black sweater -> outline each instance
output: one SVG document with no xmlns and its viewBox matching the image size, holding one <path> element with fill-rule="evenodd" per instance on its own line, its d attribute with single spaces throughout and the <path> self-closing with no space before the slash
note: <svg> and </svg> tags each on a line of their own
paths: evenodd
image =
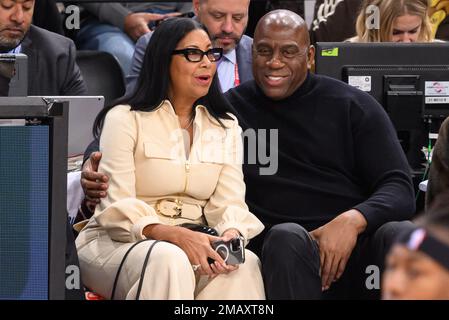
<svg viewBox="0 0 449 320">
<path fill-rule="evenodd" d="M 247 185 L 246 200 L 252 212 L 267 224 L 286 222 L 296 222 L 311 230 L 328 222 L 344 211 L 354 208 L 362 212 L 368 223 L 367 231 L 373 231 L 385 222 L 409 219 L 415 211 L 414 193 L 408 165 L 391 122 L 381 106 L 369 95 L 331 78 L 309 74 L 303 85 L 291 96 L 281 101 L 274 101 L 266 97 L 253 80 L 227 92 L 227 97 L 236 110 L 242 129 L 278 129 L 278 172 L 274 175 L 259 175 L 260 164 L 244 164 L 245 181 Z M 245 144 L 245 153 L 250 149 Z"/>
</svg>

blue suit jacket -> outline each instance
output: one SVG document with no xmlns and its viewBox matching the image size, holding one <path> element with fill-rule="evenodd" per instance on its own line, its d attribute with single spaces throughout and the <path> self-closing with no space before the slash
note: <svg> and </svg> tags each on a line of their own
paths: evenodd
<svg viewBox="0 0 449 320">
<path fill-rule="evenodd" d="M 241 83 L 253 79 L 252 68 L 252 57 L 251 50 L 253 39 L 245 35 L 241 39 L 236 49 L 236 53 L 239 70 L 239 75 Z M 146 48 L 152 36 L 152 31 L 140 37 L 136 44 L 132 62 L 130 74 L 126 78 L 126 82 L 127 86 L 126 93 L 130 93 L 134 88 L 136 84 L 142 66 Z"/>
</svg>

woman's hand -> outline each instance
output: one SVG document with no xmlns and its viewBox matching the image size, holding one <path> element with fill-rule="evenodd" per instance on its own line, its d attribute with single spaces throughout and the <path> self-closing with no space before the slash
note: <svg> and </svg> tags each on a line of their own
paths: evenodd
<svg viewBox="0 0 449 320">
<path fill-rule="evenodd" d="M 166 240 L 180 247 L 186 254 L 192 266 L 199 266 L 196 271 L 197 274 L 202 275 L 207 275 L 213 278 L 219 274 L 228 273 L 236 268 L 226 265 L 224 261 L 218 253 L 212 248 L 211 243 L 214 241 L 221 240 L 221 238 L 198 232 L 193 231 L 189 229 L 177 226 L 168 226 L 160 224 L 153 224 L 144 228 L 143 233 L 146 237 L 158 240 Z M 208 257 L 216 261 L 210 265 L 208 261 Z"/>
<path fill-rule="evenodd" d="M 212 264 L 210 264 L 212 270 L 217 274 L 227 274 L 238 269 L 239 265 L 231 265 L 225 264 L 225 268 L 219 263 L 216 261 Z M 220 239 L 226 242 L 238 237 L 241 236 L 239 231 L 236 229 L 227 229 L 222 235 Z"/>
<path fill-rule="evenodd" d="M 213 269 L 212 266 L 221 265 L 219 270 L 226 269 L 226 264 L 219 254 L 212 248 L 211 243 L 214 241 L 220 240 L 220 238 L 203 233 L 194 231 L 181 227 L 176 227 L 180 229 L 177 233 L 177 238 L 179 239 L 176 244 L 186 253 L 192 265 L 200 265 L 196 272 L 201 275 L 207 275 L 210 277 L 214 277 L 222 272 L 216 272 L 217 268 Z M 215 260 L 215 263 L 209 265 L 208 258 Z"/>
</svg>

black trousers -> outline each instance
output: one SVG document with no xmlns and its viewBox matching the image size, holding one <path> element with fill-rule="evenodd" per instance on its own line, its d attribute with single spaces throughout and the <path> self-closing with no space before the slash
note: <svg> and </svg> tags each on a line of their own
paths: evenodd
<svg viewBox="0 0 449 320">
<path fill-rule="evenodd" d="M 365 234 L 360 236 L 348 262 L 342 277 L 331 285 L 329 290 L 322 292 L 321 287 L 319 248 L 317 243 L 310 236 L 306 229 L 296 223 L 284 223 L 267 228 L 265 232 L 249 243 L 248 248 L 259 255 L 261 260 L 267 299 L 380 299 L 380 291 L 372 277 L 379 276 L 383 269 L 385 257 L 399 231 L 413 228 L 413 224 L 408 221 L 386 223 L 371 235 Z M 381 283 L 379 278 L 376 283 Z M 376 276 L 376 269 L 379 271 Z"/>
</svg>

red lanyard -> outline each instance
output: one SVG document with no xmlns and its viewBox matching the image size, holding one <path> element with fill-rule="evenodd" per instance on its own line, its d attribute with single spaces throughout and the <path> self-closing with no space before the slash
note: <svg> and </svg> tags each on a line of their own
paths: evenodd
<svg viewBox="0 0 449 320">
<path fill-rule="evenodd" d="M 238 65 L 236 61 L 235 66 L 235 74 L 234 87 L 238 87 L 236 86 L 240 85 L 240 80 L 238 70 Z"/>
</svg>

